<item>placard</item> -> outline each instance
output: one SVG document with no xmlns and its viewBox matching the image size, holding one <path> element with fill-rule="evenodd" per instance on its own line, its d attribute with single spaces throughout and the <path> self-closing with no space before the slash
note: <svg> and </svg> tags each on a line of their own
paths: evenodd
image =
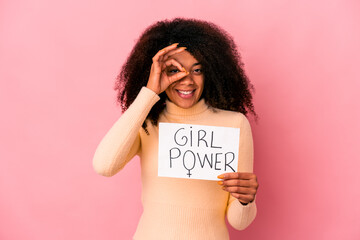
<svg viewBox="0 0 360 240">
<path fill-rule="evenodd" d="M 238 165 L 238 155 L 240 132 L 240 128 L 235 128 L 212 126 L 188 124 L 164 123 L 159 123 L 159 141 L 158 164 L 158 176 L 163 177 L 212 180 L 219 180 L 217 176 L 226 172 L 236 172 Z"/>
</svg>

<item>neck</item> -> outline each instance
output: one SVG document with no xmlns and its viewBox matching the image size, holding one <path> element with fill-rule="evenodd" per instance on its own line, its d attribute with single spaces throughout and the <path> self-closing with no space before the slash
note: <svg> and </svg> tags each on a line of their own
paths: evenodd
<svg viewBox="0 0 360 240">
<path fill-rule="evenodd" d="M 202 113 L 208 109 L 209 108 L 206 104 L 204 99 L 200 99 L 197 103 L 189 108 L 184 109 L 171 102 L 168 100 L 166 100 L 166 106 L 165 111 L 167 114 L 179 116 L 185 116 L 183 117 L 197 115 Z"/>
</svg>

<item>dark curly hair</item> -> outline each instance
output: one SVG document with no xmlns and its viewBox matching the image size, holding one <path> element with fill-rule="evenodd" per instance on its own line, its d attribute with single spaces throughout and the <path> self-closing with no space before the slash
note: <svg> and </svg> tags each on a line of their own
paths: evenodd
<svg viewBox="0 0 360 240">
<path fill-rule="evenodd" d="M 204 74 L 205 84 L 202 96 L 207 104 L 215 108 L 240 112 L 246 115 L 250 112 L 256 117 L 253 104 L 251 91 L 253 87 L 244 73 L 243 66 L 235 44 L 231 36 L 226 32 L 214 24 L 206 21 L 193 19 L 176 18 L 172 20 L 159 21 L 147 28 L 140 37 L 122 68 L 116 80 L 115 87 L 117 91 L 117 102 L 120 103 L 123 112 L 130 106 L 137 96 L 142 87 L 147 85 L 149 75 L 152 63 L 152 57 L 160 50 L 174 43 L 179 43 L 178 47 L 184 46 L 200 63 Z M 159 95 L 160 99 L 152 108 L 147 117 L 153 125 L 157 125 L 159 116 L 165 107 L 166 94 L 164 92 Z M 144 121 L 143 127 L 146 132 L 146 121 Z"/>
</svg>

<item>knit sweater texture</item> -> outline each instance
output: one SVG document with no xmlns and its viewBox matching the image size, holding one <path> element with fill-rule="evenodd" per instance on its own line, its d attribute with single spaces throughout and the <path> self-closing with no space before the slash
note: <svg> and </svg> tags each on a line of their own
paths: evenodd
<svg viewBox="0 0 360 240">
<path fill-rule="evenodd" d="M 245 228 L 254 220 L 256 213 L 256 206 L 255 201 L 245 206 L 218 185 L 216 181 L 204 180 L 158 177 L 158 127 L 147 122 L 148 136 L 141 126 L 154 104 L 161 98 L 149 88 L 143 87 L 134 101 L 131 105 L 114 124 L 101 141 L 96 150 L 93 161 L 93 166 L 96 172 L 105 176 L 112 176 L 121 170 L 135 155 L 139 155 L 141 164 L 142 196 L 143 212 L 133 239 L 140 240 L 229 240 L 228 230 L 225 223 L 225 215 L 233 228 L 240 230 Z M 253 143 L 250 125 L 245 116 L 238 112 L 221 110 L 209 107 L 202 98 L 196 105 L 184 110 L 168 100 L 164 111 L 160 114 L 159 122 L 194 124 L 202 125 L 240 128 L 238 172 L 253 172 Z"/>
</svg>

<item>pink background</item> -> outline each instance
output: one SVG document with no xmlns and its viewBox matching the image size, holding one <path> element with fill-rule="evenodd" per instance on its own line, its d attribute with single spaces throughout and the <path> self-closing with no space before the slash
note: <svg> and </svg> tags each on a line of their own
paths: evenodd
<svg viewBox="0 0 360 240">
<path fill-rule="evenodd" d="M 299 1 L 274 0 L 246 1 L 220 1 L 212 0 L 186 1 L 106 1 L 94 0 L 90 1 L 2 0 L 0 4 L 0 131 L 0 239 L 8 240 L 17 239 L 57 240 L 64 239 L 131 239 L 141 212 L 140 194 L 141 190 L 138 158 L 134 159 L 122 172 L 111 178 L 99 177 L 92 169 L 92 158 L 97 145 L 106 132 L 120 115 L 120 108 L 115 104 L 114 79 L 142 30 L 154 21 L 178 16 L 198 18 L 215 22 L 232 34 L 242 54 L 248 76 L 256 87 L 255 106 L 260 118 L 258 123 L 252 122 L 255 145 L 255 173 L 259 176 L 260 189 L 257 197 L 258 215 L 252 225 L 242 232 L 231 230 L 231 239 L 360 239 L 360 228 L 359 147 L 360 123 L 359 105 L 360 75 L 357 68 L 360 61 L 360 4 L 357 0 Z"/>
</svg>

